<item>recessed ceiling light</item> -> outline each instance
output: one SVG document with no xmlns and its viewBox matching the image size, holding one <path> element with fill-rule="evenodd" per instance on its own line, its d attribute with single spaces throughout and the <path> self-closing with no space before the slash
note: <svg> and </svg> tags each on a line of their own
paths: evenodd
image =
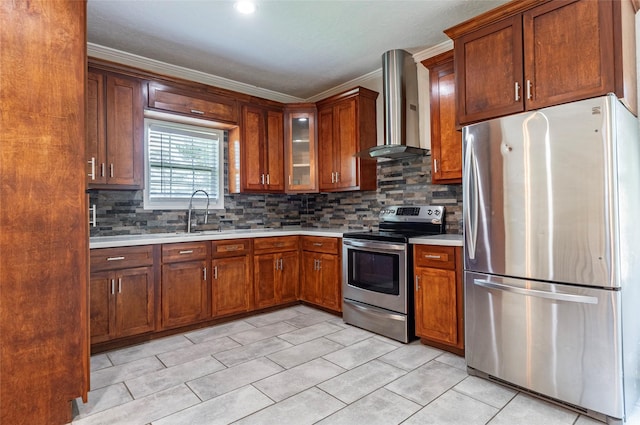
<svg viewBox="0 0 640 425">
<path fill-rule="evenodd" d="M 243 14 L 250 14 L 254 13 L 256 9 L 256 4 L 252 1 L 236 1 L 234 5 L 235 9 L 239 12 Z"/>
</svg>

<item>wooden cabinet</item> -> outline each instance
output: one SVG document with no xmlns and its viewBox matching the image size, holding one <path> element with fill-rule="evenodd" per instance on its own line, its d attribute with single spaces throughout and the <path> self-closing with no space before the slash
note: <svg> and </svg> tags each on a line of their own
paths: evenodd
<svg viewBox="0 0 640 425">
<path fill-rule="evenodd" d="M 526 0 L 509 3 L 445 31 L 454 41 L 458 122 L 462 124 L 514 113 L 587 98 L 614 92 L 637 114 L 637 91 L 635 61 L 635 12 L 632 0 L 581 0 L 548 2 L 536 0 Z"/>
<path fill-rule="evenodd" d="M 154 316 L 155 312 L 153 255 L 151 246 L 108 248 L 91 250 L 90 305 L 90 327 L 91 343 L 104 342 L 113 339 L 154 331 L 155 327 Z"/>
<path fill-rule="evenodd" d="M 299 268 L 298 236 L 287 236 L 285 237 L 270 237 L 254 239 L 254 286 L 255 308 L 262 308 L 298 300 Z"/>
<path fill-rule="evenodd" d="M 210 307 L 208 271 L 208 242 L 186 242 L 184 243 L 166 244 L 162 246 L 162 277 L 161 281 L 162 311 L 162 327 L 166 329 L 191 324 L 210 317 Z"/>
<path fill-rule="evenodd" d="M 284 192 L 284 114 L 282 110 L 254 105 L 243 105 L 242 110 L 240 153 L 240 192 Z"/>
<path fill-rule="evenodd" d="M 290 193 L 309 193 L 318 191 L 317 147 L 316 138 L 316 110 L 315 105 L 288 105 L 285 114 L 285 192 Z"/>
<path fill-rule="evenodd" d="M 233 124 L 238 124 L 238 107 L 236 99 L 229 96 L 209 92 L 193 87 L 182 86 L 177 84 L 169 84 L 157 82 L 149 82 L 148 85 L 147 95 L 148 107 L 155 110 L 173 113 L 226 123 Z"/>
<path fill-rule="evenodd" d="M 342 311 L 341 280 L 341 264 L 339 252 L 341 244 L 339 238 L 333 238 L 309 236 L 301 236 L 301 279 L 300 298 L 304 301 L 336 311 Z"/>
<path fill-rule="evenodd" d="M 415 245 L 414 250 L 415 283 L 414 281 L 416 335 L 422 338 L 423 342 L 460 354 L 464 354 L 464 334 L 462 264 L 462 247 L 423 245 Z"/>
<path fill-rule="evenodd" d="M 86 149 L 89 166 L 88 183 L 90 188 L 142 189 L 143 185 L 143 103 L 141 82 L 133 78 L 90 69 L 87 78 L 87 109 L 86 114 L 87 122 Z"/>
<path fill-rule="evenodd" d="M 462 138 L 461 133 L 456 128 L 455 79 L 453 57 L 453 50 L 422 61 L 423 65 L 429 69 L 430 87 L 430 122 L 432 170 L 431 175 L 433 184 L 449 184 L 462 182 Z"/>
<path fill-rule="evenodd" d="M 354 154 L 377 145 L 376 124 L 376 104 L 377 92 L 359 87 L 329 98 L 317 103 L 318 117 L 319 187 L 323 192 L 358 190 L 375 190 L 377 186 L 376 160 L 354 157 Z"/>
<path fill-rule="evenodd" d="M 224 240 L 212 242 L 212 309 L 214 317 L 218 317 L 251 311 L 253 307 L 253 279 L 251 255 L 252 251 L 252 239 L 241 239 L 239 240 Z"/>
</svg>

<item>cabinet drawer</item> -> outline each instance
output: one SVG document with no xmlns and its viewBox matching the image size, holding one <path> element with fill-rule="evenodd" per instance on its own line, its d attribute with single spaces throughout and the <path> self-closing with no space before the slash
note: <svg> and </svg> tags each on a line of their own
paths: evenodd
<svg viewBox="0 0 640 425">
<path fill-rule="evenodd" d="M 430 267 L 437 268 L 451 269 L 451 270 L 455 269 L 455 247 L 430 245 L 414 245 L 414 266 Z"/>
<path fill-rule="evenodd" d="M 238 256 L 250 254 L 251 250 L 251 239 L 238 239 L 236 240 L 221 240 L 212 242 L 212 257 L 216 258 Z"/>
<path fill-rule="evenodd" d="M 116 248 L 108 248 L 92 249 L 90 252 L 90 267 L 91 271 L 108 270 L 120 269 L 144 266 L 148 266 L 153 264 L 153 245 L 147 245 L 145 246 L 124 247 Z"/>
<path fill-rule="evenodd" d="M 301 237 L 301 244 L 302 250 L 307 251 L 325 253 L 334 254 L 338 254 L 339 244 L 339 238 L 326 237 L 306 236 Z"/>
<path fill-rule="evenodd" d="M 162 245 L 162 263 L 170 263 L 205 259 L 207 256 L 207 242 L 186 242 L 184 243 L 166 244 Z"/>
<path fill-rule="evenodd" d="M 175 112 L 212 120 L 228 122 L 237 124 L 238 120 L 238 110 L 237 103 L 235 99 L 209 93 L 200 93 L 182 88 L 153 83 L 149 83 L 148 92 L 148 104 L 150 108 L 167 111 Z"/>
<path fill-rule="evenodd" d="M 254 253 L 263 253 L 278 252 L 296 250 L 298 249 L 299 240 L 298 236 L 288 236 L 284 237 L 272 237 L 258 238 L 254 239 Z"/>
</svg>

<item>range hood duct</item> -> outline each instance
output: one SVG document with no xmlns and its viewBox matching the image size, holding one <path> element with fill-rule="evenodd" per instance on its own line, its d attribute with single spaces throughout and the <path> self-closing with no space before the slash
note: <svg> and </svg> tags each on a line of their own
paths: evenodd
<svg viewBox="0 0 640 425">
<path fill-rule="evenodd" d="M 429 150 L 420 148 L 417 67 L 412 55 L 404 50 L 398 49 L 385 52 L 382 57 L 383 87 L 384 119 L 384 145 L 373 147 L 365 151 L 360 152 L 357 156 L 375 158 L 398 159 L 429 155 Z"/>
</svg>

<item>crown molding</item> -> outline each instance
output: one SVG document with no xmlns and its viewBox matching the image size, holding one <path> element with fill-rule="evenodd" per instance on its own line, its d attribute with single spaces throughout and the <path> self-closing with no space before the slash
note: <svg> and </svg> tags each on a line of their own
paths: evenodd
<svg viewBox="0 0 640 425">
<path fill-rule="evenodd" d="M 269 90 L 229 79 L 152 59 L 92 43 L 87 43 L 87 52 L 88 56 L 122 64 L 166 75 L 184 79 L 230 90 L 283 103 L 296 103 L 303 102 L 306 100 L 300 98 Z"/>
<path fill-rule="evenodd" d="M 430 58 L 450 50 L 454 48 L 452 39 L 446 41 L 416 53 L 413 56 L 415 62 L 419 63 L 426 59 Z"/>
<path fill-rule="evenodd" d="M 382 79 L 382 70 L 381 68 L 370 72 L 360 77 L 351 80 L 306 99 L 306 102 L 316 102 L 351 89 L 357 86 L 367 86 L 369 82 Z"/>
</svg>

